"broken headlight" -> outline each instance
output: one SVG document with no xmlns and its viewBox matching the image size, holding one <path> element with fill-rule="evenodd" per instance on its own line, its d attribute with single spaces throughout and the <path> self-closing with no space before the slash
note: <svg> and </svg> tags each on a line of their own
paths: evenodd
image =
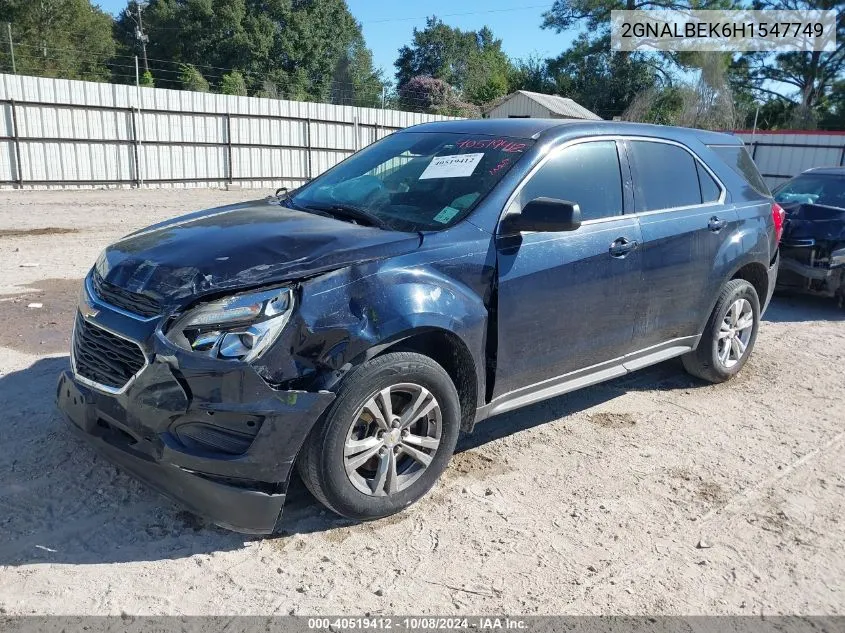
<svg viewBox="0 0 845 633">
<path fill-rule="evenodd" d="M 167 338 L 181 348 L 216 359 L 251 361 L 260 355 L 276 338 L 288 321 L 293 310 L 294 296 L 291 288 L 278 288 L 272 290 L 236 295 L 200 305 L 190 310 L 167 331 Z"/>
</svg>

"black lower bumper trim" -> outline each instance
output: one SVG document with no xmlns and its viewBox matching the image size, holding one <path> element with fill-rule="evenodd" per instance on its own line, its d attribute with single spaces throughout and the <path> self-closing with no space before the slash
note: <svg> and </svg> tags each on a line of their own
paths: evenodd
<svg viewBox="0 0 845 633">
<path fill-rule="evenodd" d="M 134 449 L 130 443 L 125 446 L 116 445 L 107 434 L 102 436 L 91 431 L 97 427 L 97 413 L 88 394 L 84 393 L 69 374 L 65 372 L 60 379 L 58 389 L 58 404 L 71 428 L 113 462 L 160 492 L 180 503 L 193 512 L 224 528 L 247 534 L 271 534 L 277 526 L 285 499 L 285 494 L 274 494 L 218 483 L 188 469 L 159 461 Z"/>
</svg>

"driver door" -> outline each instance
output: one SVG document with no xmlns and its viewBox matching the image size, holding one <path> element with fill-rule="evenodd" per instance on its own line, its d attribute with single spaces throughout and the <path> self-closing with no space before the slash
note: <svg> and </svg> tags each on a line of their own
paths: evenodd
<svg viewBox="0 0 845 633">
<path fill-rule="evenodd" d="M 623 213 L 632 207 L 631 182 L 623 148 L 612 140 L 585 141 L 556 150 L 529 178 L 506 212 L 516 212 L 529 201 L 542 196 L 579 203 L 583 225 L 571 232 L 525 232 L 515 235 L 500 235 L 496 237 L 498 266 L 498 325 L 496 373 L 493 397 L 521 397 L 574 380 L 603 371 L 602 379 L 625 373 L 615 361 L 633 350 L 633 329 L 642 294 L 642 276 L 639 246 L 643 241 L 638 220 Z"/>
</svg>

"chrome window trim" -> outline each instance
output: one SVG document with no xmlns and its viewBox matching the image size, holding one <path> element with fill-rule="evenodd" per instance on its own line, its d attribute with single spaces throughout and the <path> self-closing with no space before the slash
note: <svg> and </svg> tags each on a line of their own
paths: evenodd
<svg viewBox="0 0 845 633">
<path fill-rule="evenodd" d="M 695 152 L 685 145 L 675 140 L 631 135 L 597 135 L 573 139 L 562 144 L 549 151 L 541 159 L 523 178 L 508 198 L 500 215 L 496 233 L 499 234 L 499 226 L 513 204 L 525 186 L 546 163 L 550 159 L 571 146 L 588 142 L 605 141 L 644 141 L 677 146 L 689 153 L 698 164 L 702 165 L 707 172 L 717 184 L 720 190 L 720 197 L 715 201 L 640 212 L 627 213 L 582 221 L 582 226 L 630 217 L 640 217 L 685 210 L 710 207 L 725 204 L 727 189 L 723 182 L 713 171 Z M 630 159 L 626 157 L 630 164 Z M 632 172 L 632 181 L 634 176 Z"/>
<path fill-rule="evenodd" d="M 113 335 L 137 346 L 144 358 L 144 365 L 134 374 L 129 379 L 121 388 L 117 388 L 102 384 L 78 374 L 75 357 L 75 340 L 77 328 L 75 322 L 71 337 L 70 360 L 72 372 L 76 380 L 82 384 L 102 392 L 114 395 L 119 395 L 124 393 L 132 384 L 141 373 L 150 365 L 151 361 L 149 356 L 137 341 L 99 324 L 93 322 L 88 319 L 77 310 L 77 315 L 90 326 L 97 327 Z"/>
<path fill-rule="evenodd" d="M 107 302 L 97 295 L 93 286 L 92 273 L 89 272 L 85 279 L 85 287 L 88 298 L 93 302 L 112 311 L 141 322 L 149 322 L 159 318 L 162 315 L 154 315 L 150 317 L 144 317 L 135 313 L 128 311 Z"/>
</svg>

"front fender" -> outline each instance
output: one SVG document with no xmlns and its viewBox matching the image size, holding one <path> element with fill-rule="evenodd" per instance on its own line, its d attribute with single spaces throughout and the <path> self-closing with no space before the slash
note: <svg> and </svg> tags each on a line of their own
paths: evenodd
<svg viewBox="0 0 845 633">
<path fill-rule="evenodd" d="M 346 268 L 303 282 L 300 289 L 299 308 L 280 339 L 262 359 L 257 370 L 271 384 L 295 383 L 298 388 L 321 389 L 333 384 L 350 369 L 390 345 L 416 334 L 432 330 L 442 330 L 458 336 L 475 360 L 478 393 L 484 393 L 484 350 L 488 311 L 482 297 L 467 286 L 430 265 L 415 267 L 393 267 L 389 261 Z"/>
</svg>

